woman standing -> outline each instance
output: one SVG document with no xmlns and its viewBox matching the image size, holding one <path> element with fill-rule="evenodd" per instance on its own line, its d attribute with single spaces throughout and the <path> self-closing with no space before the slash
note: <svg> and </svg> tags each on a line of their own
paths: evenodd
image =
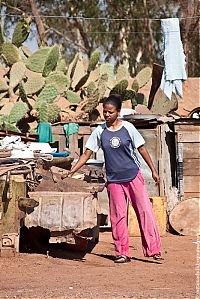
<svg viewBox="0 0 200 299">
<path fill-rule="evenodd" d="M 127 222 L 127 199 L 130 201 L 136 213 L 141 233 L 142 245 L 144 256 L 152 257 L 155 259 L 161 259 L 161 244 L 159 235 L 154 218 L 150 201 L 144 185 L 144 180 L 139 167 L 139 163 L 134 151 L 136 148 L 150 168 L 153 178 L 158 185 L 159 181 L 159 176 L 153 165 L 152 161 L 144 145 L 145 141 L 133 124 L 119 119 L 121 107 L 121 98 L 117 95 L 111 95 L 103 101 L 103 114 L 105 119 L 105 123 L 101 124 L 93 131 L 86 144 L 86 150 L 80 157 L 77 163 L 73 166 L 68 175 L 72 174 L 87 162 L 93 152 L 97 152 L 99 148 L 102 148 L 104 155 L 107 180 L 107 188 L 109 197 L 110 217 L 112 230 L 112 234 L 115 247 L 115 263 L 124 263 L 130 261 L 130 255 L 128 229 Z"/>
</svg>

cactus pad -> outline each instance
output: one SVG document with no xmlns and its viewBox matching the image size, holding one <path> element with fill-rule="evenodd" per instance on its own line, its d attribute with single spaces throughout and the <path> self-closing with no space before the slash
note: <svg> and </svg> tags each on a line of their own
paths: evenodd
<svg viewBox="0 0 200 299">
<path fill-rule="evenodd" d="M 137 83 L 137 79 L 134 79 L 133 83 L 132 84 L 132 88 L 136 93 L 138 91 L 140 87 L 139 86 L 138 81 Z"/>
<path fill-rule="evenodd" d="M 3 130 L 5 130 L 15 132 L 20 133 L 20 130 L 12 123 L 6 122 L 6 120 L 3 124 Z"/>
<path fill-rule="evenodd" d="M 27 104 L 23 102 L 17 102 L 13 107 L 9 115 L 9 123 L 16 123 L 21 120 L 28 111 L 29 109 Z"/>
<path fill-rule="evenodd" d="M 14 63 L 11 68 L 10 73 L 10 81 L 9 85 L 11 88 L 15 88 L 21 81 L 23 78 L 24 77 L 26 68 L 23 62 L 21 61 Z"/>
<path fill-rule="evenodd" d="M 71 64 L 72 64 L 70 75 L 70 79 L 72 79 L 74 75 L 75 71 L 79 58 L 79 54 L 77 53 L 74 58 Z"/>
<path fill-rule="evenodd" d="M 106 91 L 107 87 L 108 75 L 106 74 L 102 74 L 104 75 L 101 75 L 100 80 L 99 78 L 97 89 L 98 87 L 98 102 L 102 99 Z"/>
<path fill-rule="evenodd" d="M 36 93 L 40 91 L 43 87 L 45 83 L 45 80 L 41 75 L 37 74 L 38 75 L 30 76 L 27 81 L 24 85 L 24 89 L 27 95 L 35 94 Z"/>
<path fill-rule="evenodd" d="M 70 82 L 66 75 L 63 72 L 55 71 L 56 72 L 52 72 L 46 79 L 46 84 L 51 84 L 55 86 L 58 92 L 58 93 L 62 93 L 67 89 L 69 88 Z"/>
<path fill-rule="evenodd" d="M 87 67 L 87 72 L 90 72 L 94 70 L 96 66 L 99 61 L 100 57 L 100 52 L 97 50 L 95 50 L 91 55 L 89 62 L 88 69 Z"/>
<path fill-rule="evenodd" d="M 69 89 L 66 93 L 67 100 L 73 105 L 77 105 L 81 100 L 80 96 L 76 93 L 70 90 Z"/>
<path fill-rule="evenodd" d="M 23 82 L 22 81 L 19 85 L 19 96 L 23 102 L 27 102 L 27 96 L 24 86 Z"/>
<path fill-rule="evenodd" d="M 94 82 L 93 81 L 89 83 L 86 88 L 88 98 L 89 97 L 90 97 L 96 88 L 96 86 Z"/>
<path fill-rule="evenodd" d="M 134 90 L 125 90 L 122 95 L 122 101 L 129 100 L 134 100 L 136 95 Z"/>
<path fill-rule="evenodd" d="M 49 104 L 48 107 L 48 122 L 55 122 L 58 118 L 59 113 L 61 112 L 61 108 L 56 105 L 57 104 L 51 103 L 53 104 Z"/>
<path fill-rule="evenodd" d="M 47 102 L 40 102 L 39 104 L 38 102 L 37 109 L 39 113 L 39 122 L 48 122 L 49 115 L 48 114 L 48 106 Z"/>
<path fill-rule="evenodd" d="M 7 42 L 2 45 L 2 55 L 8 65 L 13 65 L 13 64 L 21 59 L 19 51 L 17 47 L 11 43 Z"/>
<path fill-rule="evenodd" d="M 29 57 L 28 58 L 26 62 L 26 67 L 32 71 L 42 73 L 44 68 L 47 57 L 50 50 L 50 48 L 46 47 L 47 48 L 42 48 L 35 52 Z"/>
<path fill-rule="evenodd" d="M 88 73 L 82 77 L 79 81 L 75 87 L 74 91 L 75 89 L 75 92 L 79 90 L 87 81 L 89 77 L 89 73 Z"/>
<path fill-rule="evenodd" d="M 59 59 L 57 63 L 56 70 L 56 71 L 60 71 L 64 73 L 66 73 L 66 64 L 65 59 Z"/>
<path fill-rule="evenodd" d="M 50 50 L 48 54 L 47 59 L 46 59 L 43 71 L 43 73 L 42 73 L 44 77 L 48 76 L 50 72 L 54 70 L 57 64 L 59 57 L 59 50 L 58 46 L 54 45 Z"/>
<path fill-rule="evenodd" d="M 23 42 L 27 39 L 30 32 L 30 27 L 29 25 L 30 21 L 30 17 L 28 20 L 28 18 L 26 19 L 20 19 L 17 24 L 14 30 L 12 38 L 12 42 L 15 46 L 20 47 Z"/>
<path fill-rule="evenodd" d="M 58 94 L 57 90 L 54 85 L 48 84 L 50 85 L 46 85 L 40 93 L 37 100 L 39 102 L 43 102 L 52 103 L 54 101 Z"/>
<path fill-rule="evenodd" d="M 120 64 L 117 69 L 116 76 L 116 81 L 119 82 L 124 79 L 128 79 L 129 78 L 129 74 L 128 69 L 125 65 L 121 64 Z"/>
<path fill-rule="evenodd" d="M 136 76 L 135 79 L 137 80 L 139 87 L 140 88 L 144 86 L 150 79 L 152 74 L 152 70 L 151 68 L 147 66 L 148 67 L 143 68 Z"/>
<path fill-rule="evenodd" d="M 101 64 L 100 67 L 100 75 L 107 74 L 108 76 L 108 84 L 107 82 L 108 87 L 112 88 L 113 87 L 114 73 L 114 69 L 113 65 L 108 63 L 103 63 L 105 64 Z"/>
<path fill-rule="evenodd" d="M 98 103 L 99 96 L 99 92 L 98 88 L 91 94 L 92 95 L 88 98 L 87 103 L 84 108 L 84 110 L 86 113 L 90 113 L 97 107 Z"/>
<path fill-rule="evenodd" d="M 118 83 L 117 83 L 111 91 L 110 94 L 117 94 L 122 95 L 124 91 L 125 91 L 128 86 L 128 81 L 126 80 L 122 80 Z"/>
</svg>

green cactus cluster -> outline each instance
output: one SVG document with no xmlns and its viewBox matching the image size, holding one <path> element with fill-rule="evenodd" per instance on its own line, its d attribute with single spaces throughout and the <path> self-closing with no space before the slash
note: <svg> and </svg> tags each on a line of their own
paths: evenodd
<svg viewBox="0 0 200 299">
<path fill-rule="evenodd" d="M 20 121 L 28 111 L 29 109 L 27 104 L 20 101 L 16 103 L 15 103 L 10 112 L 8 115 L 0 115 L 0 129 L 3 130 L 18 132 L 20 132 L 16 125 L 18 121 Z"/>
<path fill-rule="evenodd" d="M 89 118 L 104 97 L 113 93 L 120 94 L 123 101 L 127 100 L 131 100 L 134 107 L 139 103 L 144 103 L 144 98 L 138 93 L 139 89 L 147 83 L 151 76 L 151 68 L 147 67 L 141 70 L 134 79 L 131 88 L 129 84 L 130 75 L 126 66 L 122 64 L 115 71 L 112 64 L 107 63 L 100 63 L 100 53 L 97 49 L 92 53 L 90 58 L 87 62 L 78 52 L 68 67 L 65 61 L 62 57 L 58 45 L 42 47 L 33 53 L 26 47 L 23 44 L 30 32 L 30 19 L 20 19 L 16 26 L 11 40 L 6 40 L 0 27 L 0 53 L 5 63 L 5 67 L 0 66 L 0 108 L 5 107 L 6 115 L 1 114 L 0 109 L 0 128 L 8 130 L 18 130 L 17 123 L 27 112 L 32 115 L 31 110 L 37 111 L 38 118 L 38 122 L 54 122 L 58 120 L 59 113 L 66 110 L 68 114 L 71 111 L 76 114 L 77 119 L 84 114 Z M 71 104 L 66 108 L 60 107 L 57 103 L 62 96 Z M 11 105 L 13 106 L 10 112 Z M 12 105 L 7 104 L 12 103 Z"/>
</svg>

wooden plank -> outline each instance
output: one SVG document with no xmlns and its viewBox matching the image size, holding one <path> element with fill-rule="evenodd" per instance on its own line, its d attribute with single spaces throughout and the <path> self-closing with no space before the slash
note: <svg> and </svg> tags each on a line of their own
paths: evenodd
<svg viewBox="0 0 200 299">
<path fill-rule="evenodd" d="M 198 192 L 185 192 L 184 194 L 184 198 L 183 196 L 184 200 L 195 197 L 200 198 L 200 193 Z"/>
<path fill-rule="evenodd" d="M 200 180 L 200 159 L 184 159 L 183 162 L 183 175 L 186 176 L 199 176 L 199 182 Z"/>
<path fill-rule="evenodd" d="M 190 143 L 183 143 L 183 159 L 194 158 L 194 159 L 199 158 L 200 158 L 200 143 L 192 143 L 188 142 Z"/>
<path fill-rule="evenodd" d="M 82 149 L 84 153 L 85 148 L 85 145 L 89 137 L 89 135 L 85 135 L 84 137 L 83 135 L 83 149 Z"/>
<path fill-rule="evenodd" d="M 194 142 L 199 143 L 200 141 L 200 136 L 199 132 L 193 131 L 195 132 L 178 132 L 177 134 L 177 138 L 178 142 Z"/>
<path fill-rule="evenodd" d="M 184 176 L 183 179 L 184 192 L 195 192 L 199 193 L 200 191 L 200 180 L 199 176 Z"/>
<path fill-rule="evenodd" d="M 53 135 L 56 134 L 54 135 L 64 134 L 63 126 L 61 125 L 57 125 L 59 126 L 52 126 L 52 133 Z"/>
<path fill-rule="evenodd" d="M 69 136 L 69 151 L 71 152 L 71 156 L 75 158 L 78 158 L 80 154 L 80 149 L 78 147 L 78 133 L 74 134 L 73 134 Z"/>
<path fill-rule="evenodd" d="M 89 135 L 93 132 L 92 131 L 90 126 L 81 126 L 80 125 L 78 134 L 81 135 Z"/>
<path fill-rule="evenodd" d="M 58 142 L 59 140 L 59 146 L 58 150 L 61 152 L 64 151 L 65 147 L 66 149 L 66 136 L 64 135 L 58 135 L 59 137 Z"/>
<path fill-rule="evenodd" d="M 196 131 L 200 131 L 200 124 L 188 125 L 187 124 L 183 125 L 182 124 L 180 125 L 181 124 L 177 125 L 175 123 L 175 131 L 177 132 L 182 131 L 180 132 L 184 131 L 188 131 L 192 132 Z"/>
</svg>

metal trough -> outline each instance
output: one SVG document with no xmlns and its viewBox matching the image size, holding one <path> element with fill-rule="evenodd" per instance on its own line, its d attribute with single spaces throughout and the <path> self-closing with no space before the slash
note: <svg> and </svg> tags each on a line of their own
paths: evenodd
<svg viewBox="0 0 200 299">
<path fill-rule="evenodd" d="M 51 237 L 50 238 L 50 243 L 67 242 L 65 243 L 75 244 L 78 236 L 82 238 L 89 239 L 97 242 L 99 233 L 98 226 L 98 202 L 95 194 L 87 192 L 51 192 L 42 191 L 38 192 L 29 192 L 30 197 L 39 202 L 37 207 L 28 209 L 24 222 L 27 227 L 39 226 L 50 230 Z"/>
</svg>

